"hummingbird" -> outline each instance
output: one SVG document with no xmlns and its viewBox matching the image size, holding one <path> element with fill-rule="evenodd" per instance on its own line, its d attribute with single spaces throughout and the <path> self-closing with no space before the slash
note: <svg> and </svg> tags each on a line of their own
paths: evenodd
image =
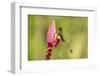
<svg viewBox="0 0 100 76">
<path fill-rule="evenodd" d="M 73 52 L 66 40 L 64 38 L 63 34 L 62 27 L 57 28 L 59 29 L 59 31 L 58 35 L 59 35 L 61 40 L 64 45 L 65 43 L 65 46 L 69 48 L 71 53 Z"/>
</svg>

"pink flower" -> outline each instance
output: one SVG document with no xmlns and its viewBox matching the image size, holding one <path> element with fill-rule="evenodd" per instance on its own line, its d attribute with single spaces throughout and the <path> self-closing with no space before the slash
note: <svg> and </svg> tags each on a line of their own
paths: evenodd
<svg viewBox="0 0 100 76">
<path fill-rule="evenodd" d="M 47 33 L 47 41 L 48 43 L 52 43 L 53 42 L 55 37 L 54 37 L 56 33 L 56 30 L 54 18 L 51 22 L 50 26 Z"/>
<path fill-rule="evenodd" d="M 60 39 L 56 32 L 55 22 L 56 21 L 52 20 L 49 28 L 47 34 L 47 42 L 48 46 L 47 47 L 48 50 L 47 51 L 46 58 L 44 59 L 49 60 L 50 58 L 52 53 L 52 49 L 53 47 L 57 47 L 57 46 L 60 41 Z"/>
</svg>

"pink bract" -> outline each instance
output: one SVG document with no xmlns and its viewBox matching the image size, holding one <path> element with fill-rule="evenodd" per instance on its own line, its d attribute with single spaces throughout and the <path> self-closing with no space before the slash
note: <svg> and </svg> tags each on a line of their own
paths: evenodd
<svg viewBox="0 0 100 76">
<path fill-rule="evenodd" d="M 56 32 L 55 22 L 54 19 L 52 20 L 47 33 L 47 41 L 48 43 L 52 43 L 54 39 L 54 36 Z"/>
</svg>

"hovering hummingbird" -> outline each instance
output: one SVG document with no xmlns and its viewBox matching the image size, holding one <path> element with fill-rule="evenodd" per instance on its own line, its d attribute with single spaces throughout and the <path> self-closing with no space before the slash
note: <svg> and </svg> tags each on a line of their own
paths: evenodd
<svg viewBox="0 0 100 76">
<path fill-rule="evenodd" d="M 59 29 L 58 36 L 60 36 L 60 38 L 63 44 L 66 44 L 64 45 L 68 47 L 66 48 L 69 48 L 71 53 L 73 52 L 66 40 L 65 40 L 62 32 L 62 28 L 60 26 Z"/>
<path fill-rule="evenodd" d="M 69 46 L 67 42 L 66 42 L 63 36 L 62 32 L 62 28 L 60 27 L 58 28 L 59 30 L 58 34 L 56 31 L 55 23 L 54 18 L 51 22 L 50 26 L 47 33 L 47 53 L 45 57 L 46 60 L 49 60 L 51 56 L 52 52 L 52 49 L 57 47 L 60 42 L 62 42 L 66 47 L 66 44 L 68 48 Z M 69 47 L 71 54 L 72 52 L 72 51 Z"/>
</svg>

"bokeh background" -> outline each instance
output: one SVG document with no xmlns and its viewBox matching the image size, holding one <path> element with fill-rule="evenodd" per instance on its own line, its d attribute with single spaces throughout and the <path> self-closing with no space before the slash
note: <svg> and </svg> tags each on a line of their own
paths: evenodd
<svg viewBox="0 0 100 76">
<path fill-rule="evenodd" d="M 55 20 L 56 28 L 57 32 L 59 27 L 62 27 L 63 31 L 63 34 L 64 38 L 66 41 L 68 45 L 68 46 L 64 43 L 60 43 L 57 48 L 53 48 L 53 51 L 51 57 L 52 60 L 59 59 L 79 59 L 88 58 L 88 17 L 68 16 L 50 16 L 34 15 L 28 15 L 28 59 L 29 61 L 36 60 L 45 60 L 45 56 L 47 52 L 47 40 L 46 40 L 48 28 L 49 28 L 52 18 L 53 19 Z M 71 48 L 73 52 L 71 54 L 70 49 Z"/>
</svg>

